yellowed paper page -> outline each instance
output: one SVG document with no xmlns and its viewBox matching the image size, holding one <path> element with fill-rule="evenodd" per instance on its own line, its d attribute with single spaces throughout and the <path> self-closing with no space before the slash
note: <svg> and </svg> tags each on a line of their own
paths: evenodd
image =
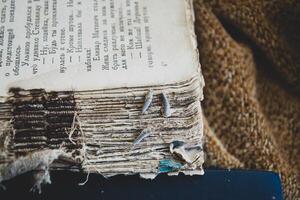
<svg viewBox="0 0 300 200">
<path fill-rule="evenodd" d="M 55 0 L 3 0 L 0 5 L 1 14 L 0 31 L 0 96 L 6 96 L 9 87 L 20 87 L 26 89 L 41 88 L 58 91 L 69 90 L 88 90 L 108 88 L 140 86 L 159 85 L 174 83 L 188 79 L 198 72 L 199 65 L 194 36 L 191 2 L 186 0 L 73 0 L 63 1 Z"/>
</svg>

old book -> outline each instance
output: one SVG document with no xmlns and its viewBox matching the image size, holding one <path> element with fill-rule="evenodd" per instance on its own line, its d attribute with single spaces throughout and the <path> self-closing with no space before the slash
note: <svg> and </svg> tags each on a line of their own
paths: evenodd
<svg viewBox="0 0 300 200">
<path fill-rule="evenodd" d="M 194 20 L 191 0 L 93 0 L 84 1 L 76 0 L 61 1 L 53 0 L 16 0 L 1 2 L 0 43 L 0 74 L 1 78 L 0 93 L 0 182 L 29 170 L 41 170 L 48 174 L 48 169 L 82 171 L 89 173 L 99 173 L 107 177 L 119 174 L 138 174 L 146 178 L 153 178 L 160 173 L 178 174 L 180 172 L 187 174 L 203 174 L 202 165 L 204 161 L 202 146 L 203 129 L 201 107 L 204 83 L 201 73 L 193 24 Z"/>
</svg>

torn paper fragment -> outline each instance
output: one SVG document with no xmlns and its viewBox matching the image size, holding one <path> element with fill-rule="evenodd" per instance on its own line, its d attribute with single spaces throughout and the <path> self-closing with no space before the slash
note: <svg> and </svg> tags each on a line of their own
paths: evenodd
<svg viewBox="0 0 300 200">
<path fill-rule="evenodd" d="M 176 156 L 180 159 L 187 163 L 191 164 L 197 161 L 201 157 L 203 152 L 202 145 L 200 144 L 186 144 L 185 142 L 181 141 L 172 141 L 170 145 L 170 152 Z"/>
<path fill-rule="evenodd" d="M 44 151 L 40 151 L 29 154 L 18 158 L 14 161 L 12 163 L 0 165 L 0 183 L 3 181 L 8 180 L 17 176 L 33 170 L 38 170 L 42 168 L 49 168 L 52 163 L 60 156 L 64 154 L 62 150 L 42 150 Z"/>
</svg>

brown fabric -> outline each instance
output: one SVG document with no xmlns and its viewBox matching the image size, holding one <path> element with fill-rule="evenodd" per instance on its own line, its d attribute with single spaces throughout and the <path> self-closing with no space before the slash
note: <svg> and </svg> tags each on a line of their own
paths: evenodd
<svg viewBox="0 0 300 200">
<path fill-rule="evenodd" d="M 280 174 L 286 199 L 300 199 L 299 193 L 300 173 L 300 57 L 300 4 L 298 0 L 257 1 L 247 0 L 239 1 L 231 0 L 195 0 L 196 22 L 196 32 L 198 37 L 201 65 L 206 84 L 204 91 L 205 98 L 203 107 L 205 118 L 205 125 L 207 160 L 206 166 L 215 166 L 229 168 L 241 168 L 276 171 Z"/>
</svg>

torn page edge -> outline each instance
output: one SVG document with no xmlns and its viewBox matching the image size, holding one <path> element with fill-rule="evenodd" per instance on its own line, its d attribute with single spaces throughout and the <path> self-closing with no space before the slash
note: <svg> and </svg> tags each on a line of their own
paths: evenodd
<svg viewBox="0 0 300 200">
<path fill-rule="evenodd" d="M 192 47 L 194 51 L 193 59 L 196 63 L 197 61 L 199 75 L 202 88 L 202 90 L 205 85 L 205 83 L 204 78 L 201 71 L 200 57 L 198 48 L 197 37 L 195 33 L 195 24 L 194 26 L 195 20 L 195 16 L 193 4 L 194 0 L 185 0 L 186 10 L 186 18 L 187 24 L 190 34 L 190 39 Z M 203 100 L 203 96 L 202 99 L 200 100 Z"/>
</svg>

